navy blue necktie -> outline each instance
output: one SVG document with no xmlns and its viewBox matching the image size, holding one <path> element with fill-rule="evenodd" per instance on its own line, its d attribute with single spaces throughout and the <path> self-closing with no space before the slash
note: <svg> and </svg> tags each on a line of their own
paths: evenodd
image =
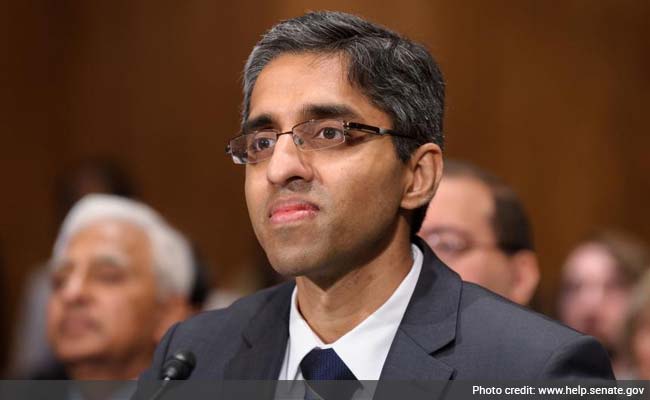
<svg viewBox="0 0 650 400">
<path fill-rule="evenodd" d="M 326 400 L 335 399 L 349 399 L 360 385 L 354 375 L 332 348 L 326 349 L 319 349 L 317 348 L 310 351 L 301 361 L 300 366 L 304 379 L 308 381 L 330 381 L 337 380 L 352 381 L 347 383 L 341 384 L 322 382 L 308 382 L 306 389 L 305 399 L 317 399 L 322 398 Z"/>
</svg>

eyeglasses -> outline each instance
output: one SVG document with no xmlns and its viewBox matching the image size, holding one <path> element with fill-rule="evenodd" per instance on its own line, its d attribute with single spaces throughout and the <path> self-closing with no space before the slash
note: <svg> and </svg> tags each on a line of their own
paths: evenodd
<svg viewBox="0 0 650 400">
<path fill-rule="evenodd" d="M 458 258 L 473 249 L 481 248 L 486 249 L 500 249 L 498 244 L 481 243 L 472 239 L 469 233 L 455 229 L 447 228 L 437 230 L 427 233 L 422 236 L 436 254 L 442 259 L 447 262 Z"/>
<path fill-rule="evenodd" d="M 264 129 L 240 135 L 230 140 L 229 144 L 226 148 L 226 154 L 232 156 L 234 164 L 250 164 L 262 161 L 271 157 L 279 136 L 291 133 L 294 144 L 302 151 L 308 151 L 321 150 L 336 146 L 355 138 L 349 132 L 355 131 L 379 135 L 388 135 L 412 138 L 401 134 L 389 129 L 385 129 L 359 123 L 342 121 L 330 119 L 323 120 L 310 120 L 295 125 L 290 131 L 282 132 L 271 129 Z"/>
</svg>

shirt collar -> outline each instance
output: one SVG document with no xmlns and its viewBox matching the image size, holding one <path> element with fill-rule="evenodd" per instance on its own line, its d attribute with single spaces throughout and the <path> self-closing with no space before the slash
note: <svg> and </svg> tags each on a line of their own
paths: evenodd
<svg viewBox="0 0 650 400">
<path fill-rule="evenodd" d="M 314 348 L 333 348 L 346 365 L 359 380 L 378 380 L 395 335 L 415 288 L 423 264 L 423 255 L 420 249 L 412 244 L 411 249 L 414 262 L 409 272 L 389 299 L 372 314 L 350 331 L 333 343 L 325 345 L 304 320 L 297 307 L 297 287 L 293 289 L 290 308 L 288 354 L 286 379 L 303 379 L 300 369 L 300 361 Z"/>
</svg>

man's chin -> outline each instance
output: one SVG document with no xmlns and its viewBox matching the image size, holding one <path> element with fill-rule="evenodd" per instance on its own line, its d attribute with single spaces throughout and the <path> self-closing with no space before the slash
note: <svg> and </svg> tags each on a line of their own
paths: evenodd
<svg viewBox="0 0 650 400">
<path fill-rule="evenodd" d="M 268 255 L 269 261 L 274 270 L 281 275 L 287 277 L 297 277 L 311 274 L 319 268 L 318 265 L 313 258 L 308 257 L 306 252 L 292 254 L 287 252 L 279 254 L 276 256 L 272 255 Z"/>
<path fill-rule="evenodd" d="M 296 239 L 275 238 L 270 241 L 266 241 L 263 246 L 269 262 L 278 273 L 284 276 L 296 276 L 301 275 L 310 270 L 315 266 L 319 264 L 318 259 L 323 250 L 321 246 L 314 246 L 314 240 L 305 236 L 307 235 L 303 235 L 295 238 Z"/>
<path fill-rule="evenodd" d="M 57 358 L 65 364 L 72 364 L 81 363 L 100 358 L 106 353 L 105 348 L 102 344 L 96 342 L 86 341 L 78 341 L 76 342 L 70 342 L 60 343 L 55 346 L 55 351 Z"/>
<path fill-rule="evenodd" d="M 314 258 L 309 260 L 297 259 L 291 259 L 284 257 L 276 260 L 269 258 L 271 264 L 276 272 L 285 277 L 290 277 L 298 279 L 307 279 L 321 288 L 326 289 L 339 280 L 341 276 L 345 274 L 344 270 L 335 268 L 333 265 L 323 262 L 314 262 L 318 260 Z"/>
<path fill-rule="evenodd" d="M 284 277 L 290 278 L 294 278 L 298 277 L 303 276 L 309 273 L 311 269 L 304 264 L 297 264 L 284 262 L 280 261 L 276 262 L 271 261 L 271 265 L 276 272 Z"/>
</svg>

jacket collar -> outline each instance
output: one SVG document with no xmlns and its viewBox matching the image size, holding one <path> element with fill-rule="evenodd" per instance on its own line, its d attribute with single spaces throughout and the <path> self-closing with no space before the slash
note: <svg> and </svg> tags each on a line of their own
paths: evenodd
<svg viewBox="0 0 650 400">
<path fill-rule="evenodd" d="M 416 238 L 415 243 L 423 252 L 424 256 L 423 266 L 414 292 L 394 340 L 383 368 L 380 380 L 447 380 L 453 375 L 453 368 L 431 356 L 455 339 L 461 288 L 461 281 L 458 275 L 443 264 L 423 241 Z"/>
<path fill-rule="evenodd" d="M 242 333 L 244 345 L 227 366 L 224 375 L 224 379 L 249 380 L 277 380 L 284 357 L 289 333 L 288 326 L 291 294 L 295 285 L 294 281 L 281 285 L 253 317 Z"/>
<path fill-rule="evenodd" d="M 424 259 L 422 268 L 416 287 L 392 344 L 381 374 L 380 380 L 448 380 L 453 374 L 453 368 L 431 356 L 455 339 L 457 319 L 461 288 L 461 281 L 458 275 L 443 264 L 423 241 L 416 237 L 415 244 L 423 251 Z M 288 336 L 288 325 L 291 294 L 296 283 L 282 284 L 253 317 L 243 333 L 244 345 L 227 366 L 224 379 L 241 379 L 274 380 L 278 377 L 285 354 Z"/>
</svg>

